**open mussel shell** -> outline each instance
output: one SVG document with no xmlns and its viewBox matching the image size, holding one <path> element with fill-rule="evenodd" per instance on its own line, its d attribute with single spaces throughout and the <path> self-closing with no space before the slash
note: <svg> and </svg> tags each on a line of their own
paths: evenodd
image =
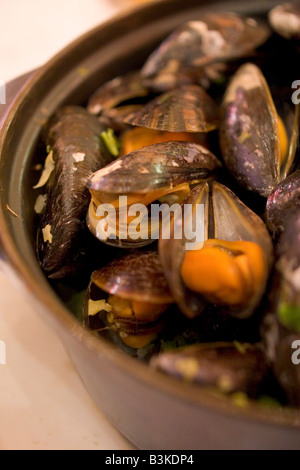
<svg viewBox="0 0 300 470">
<path fill-rule="evenodd" d="M 255 19 L 246 17 L 233 13 L 214 13 L 206 14 L 197 20 L 186 23 L 171 33 L 150 56 L 142 68 L 142 76 L 147 77 L 154 76 L 159 73 L 176 75 L 182 67 L 203 67 L 211 64 L 217 61 L 226 61 L 239 58 L 246 55 L 265 42 L 270 34 L 270 28 L 265 23 Z"/>
<path fill-rule="evenodd" d="M 99 220 L 97 213 L 104 203 L 112 203 L 118 211 L 120 207 L 120 196 L 129 197 L 124 209 L 126 209 L 135 204 L 142 204 L 147 208 L 154 202 L 165 196 L 171 195 L 172 202 L 177 198 L 182 200 L 190 190 L 190 185 L 198 181 L 209 177 L 216 173 L 221 167 L 219 160 L 207 149 L 197 144 L 182 142 L 166 142 L 145 147 L 122 157 L 106 167 L 92 175 L 86 184 L 92 195 L 92 199 L 87 218 L 88 226 L 93 234 L 97 236 L 97 227 Z M 137 240 L 121 239 L 114 233 L 115 237 L 110 237 L 104 242 L 126 248 L 142 246 L 154 242 L 148 235 Z"/>
<path fill-rule="evenodd" d="M 92 114 L 98 115 L 116 107 L 120 104 L 136 98 L 143 98 L 149 94 L 149 90 L 144 84 L 139 71 L 134 71 L 115 78 L 107 82 L 97 89 L 91 96 L 87 105 L 87 110 Z"/>
<path fill-rule="evenodd" d="M 215 102 L 207 93 L 204 89 L 196 85 L 190 85 L 174 89 L 163 94 L 155 98 L 149 102 L 140 110 L 128 116 L 125 121 L 133 126 L 139 126 L 162 131 L 175 132 L 195 132 L 193 133 L 209 132 L 217 128 L 219 120 L 219 109 Z"/>
<path fill-rule="evenodd" d="M 277 33 L 286 38 L 289 39 L 293 38 L 300 39 L 300 7 L 299 3 L 287 3 L 287 2 L 275 7 L 269 12 L 269 21 L 272 27 Z"/>
<path fill-rule="evenodd" d="M 300 370 L 299 366 L 300 362 L 300 212 L 299 208 L 285 223 L 285 229 L 281 234 L 276 247 L 276 259 L 275 270 L 269 295 L 269 305 L 262 323 L 261 334 L 265 345 L 266 355 L 272 366 L 276 378 L 287 398 L 289 405 L 300 406 Z"/>
<path fill-rule="evenodd" d="M 58 111 L 50 121 L 46 131 L 46 144 L 50 153 L 47 160 L 51 157 L 50 161 L 52 166 L 45 186 L 40 189 L 47 194 L 47 204 L 39 221 L 38 232 L 38 256 L 43 269 L 50 278 L 61 278 L 79 271 L 81 258 L 84 259 L 86 252 L 86 242 L 88 233 L 85 222 L 85 217 L 90 198 L 86 183 L 91 174 L 111 161 L 111 156 L 102 146 L 99 136 L 104 129 L 95 116 L 90 115 L 85 109 L 78 106 L 67 106 Z M 35 188 L 40 188 L 41 184 L 37 184 Z"/>
<path fill-rule="evenodd" d="M 300 207 L 300 170 L 298 170 L 286 178 L 276 186 L 268 198 L 266 208 L 266 222 L 269 229 L 275 239 L 285 230 L 286 222 Z"/>
<path fill-rule="evenodd" d="M 158 304 L 173 303 L 173 298 L 165 279 L 158 254 L 156 250 L 148 250 L 144 251 L 136 251 L 120 258 L 115 259 L 105 266 L 92 274 L 91 280 L 100 288 L 108 293 L 116 295 L 126 299 L 130 299 Z"/>
<path fill-rule="evenodd" d="M 153 356 L 149 364 L 155 369 L 189 383 L 195 384 L 199 386 L 212 387 L 226 394 L 232 394 L 240 392 L 252 398 L 257 398 L 264 382 L 268 375 L 268 366 L 261 348 L 259 344 L 233 343 L 219 343 L 207 343 L 194 345 L 181 348 L 175 351 L 169 351 Z"/>
<path fill-rule="evenodd" d="M 206 297 L 188 288 L 183 281 L 181 270 L 186 255 L 190 250 L 197 249 L 198 244 L 202 246 L 203 242 L 211 240 L 228 241 L 244 241 L 251 242 L 259 247 L 260 255 L 263 265 L 260 282 L 251 296 L 243 306 L 225 305 L 217 305 L 216 308 L 224 314 L 228 314 L 238 318 L 247 318 L 251 316 L 259 305 L 265 292 L 267 282 L 273 259 L 273 248 L 271 238 L 265 225 L 259 217 L 239 200 L 237 196 L 228 188 L 217 182 L 210 181 L 201 183 L 194 188 L 182 203 L 183 213 L 189 205 L 192 209 L 188 216 L 174 217 L 170 227 L 170 237 L 161 236 L 159 242 L 159 251 L 164 272 L 172 293 L 180 310 L 189 318 L 194 318 L 203 313 L 208 305 L 213 304 Z"/>
<path fill-rule="evenodd" d="M 268 197 L 274 188 L 290 171 L 296 152 L 299 128 L 299 110 L 296 109 L 292 132 L 286 132 L 290 138 L 288 145 L 288 155 L 285 163 L 282 163 L 282 152 L 281 141 L 285 138 L 280 131 L 280 122 L 269 87 L 261 71 L 255 64 L 247 63 L 240 67 L 231 80 L 226 91 L 221 108 L 220 139 L 220 144 L 224 162 L 233 176 L 241 186 L 258 194 L 263 197 Z"/>
<path fill-rule="evenodd" d="M 92 274 L 84 308 L 84 322 L 87 327 L 95 331 L 103 331 L 110 330 L 113 336 L 117 335 L 122 338 L 123 343 L 133 346 L 134 342 L 140 346 L 143 341 L 151 341 L 163 329 L 165 313 L 174 302 L 163 273 L 157 251 L 152 250 L 133 252 L 123 257 L 117 258 Z"/>
</svg>

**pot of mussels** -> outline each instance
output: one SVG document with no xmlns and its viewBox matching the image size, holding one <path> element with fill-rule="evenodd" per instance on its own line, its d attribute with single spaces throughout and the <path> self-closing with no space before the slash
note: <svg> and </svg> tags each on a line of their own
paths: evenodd
<svg viewBox="0 0 300 470">
<path fill-rule="evenodd" d="M 232 2 L 188 0 L 162 0 L 135 8 L 84 35 L 31 75 L 14 100 L 2 125 L 0 140 L 2 197 L 0 212 L 2 266 L 28 294 L 38 311 L 59 335 L 91 397 L 115 427 L 139 449 L 299 449 L 300 436 L 300 211 L 299 102 L 300 6 L 272 1 Z"/>
</svg>

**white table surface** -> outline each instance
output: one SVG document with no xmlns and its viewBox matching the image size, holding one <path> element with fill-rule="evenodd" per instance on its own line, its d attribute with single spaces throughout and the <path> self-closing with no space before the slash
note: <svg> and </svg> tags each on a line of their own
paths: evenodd
<svg viewBox="0 0 300 470">
<path fill-rule="evenodd" d="M 0 345 L 6 345 L 6 364 L 0 364 L 0 450 L 130 450 L 134 448 L 110 424 L 91 400 L 77 375 L 71 362 L 55 333 L 46 325 L 39 315 L 6 276 L 0 272 Z M 1 11 L 0 18 L 0 81 L 8 81 L 43 64 L 62 48 L 83 33 L 107 19 L 128 5 L 127 1 L 89 0 L 0 0 Z"/>
</svg>

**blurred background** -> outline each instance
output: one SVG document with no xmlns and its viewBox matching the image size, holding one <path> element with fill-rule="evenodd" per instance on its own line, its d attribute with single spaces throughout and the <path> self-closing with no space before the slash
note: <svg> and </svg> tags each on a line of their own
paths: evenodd
<svg viewBox="0 0 300 470">
<path fill-rule="evenodd" d="M 146 3 L 146 0 L 25 0 L 1 0 L 0 31 L 0 79 L 6 81 L 37 67 L 49 59 L 58 51 L 80 35 L 92 28 L 105 21 L 118 12 L 142 3 Z"/>
<path fill-rule="evenodd" d="M 5 273 L 0 272 L 0 342 L 6 346 L 6 364 L 0 364 L 0 450 L 128 450 L 133 448 L 110 424 L 91 400 L 77 375 L 73 366 L 55 334 L 39 317 L 39 313 L 33 310 L 27 299 L 19 289 L 9 281 Z M 80 35 L 124 10 L 144 0 L 1 0 L 0 31 L 0 81 L 7 82 L 39 67 Z"/>
</svg>

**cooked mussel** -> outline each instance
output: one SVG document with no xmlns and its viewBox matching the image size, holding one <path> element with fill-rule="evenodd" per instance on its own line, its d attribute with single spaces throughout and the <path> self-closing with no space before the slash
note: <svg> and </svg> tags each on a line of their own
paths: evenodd
<svg viewBox="0 0 300 470">
<path fill-rule="evenodd" d="M 112 157 L 101 144 L 100 135 L 103 129 L 96 117 L 92 116 L 83 108 L 76 106 L 67 106 L 58 111 L 50 122 L 46 130 L 46 143 L 49 153 L 41 179 L 35 187 L 40 188 L 45 184 L 47 203 L 39 222 L 38 235 L 38 254 L 42 268 L 50 278 L 61 278 L 75 273 L 80 265 L 80 260 L 84 258 L 86 251 L 86 238 L 88 234 L 85 222 L 85 217 L 89 202 L 89 193 L 86 187 L 86 182 L 91 174 L 111 161 Z"/>
<path fill-rule="evenodd" d="M 243 204 L 233 192 L 220 183 L 209 181 L 201 183 L 194 188 L 182 203 L 183 213 L 188 206 L 192 208 L 187 214 L 175 216 L 171 225 L 170 239 L 165 239 L 161 236 L 159 242 L 159 251 L 165 275 L 175 299 L 181 311 L 189 318 L 193 318 L 204 312 L 207 305 L 215 305 L 219 311 L 240 318 L 246 318 L 251 316 L 259 305 L 265 292 L 273 257 L 273 248 L 271 238 L 261 218 Z M 178 237 L 178 231 L 183 235 Z"/>
<path fill-rule="evenodd" d="M 284 4 L 274 7 L 269 13 L 269 20 L 272 27 L 277 33 L 284 37 L 288 39 L 295 38 L 300 39 L 300 5 L 295 3 L 282 3 Z"/>
<path fill-rule="evenodd" d="M 197 143 L 209 147 L 208 139 L 207 135 L 217 128 L 219 120 L 219 109 L 216 103 L 207 93 L 203 88 L 195 85 L 189 85 L 174 89 L 158 96 L 137 109 L 128 113 L 124 118 L 123 125 L 130 126 L 120 134 L 121 148 L 120 154 L 124 155 L 133 151 L 152 144 L 174 141 L 180 141 Z"/>
<path fill-rule="evenodd" d="M 268 198 L 266 206 L 266 223 L 275 240 L 285 230 L 286 222 L 300 207 L 300 170 L 298 170 L 286 178 L 276 186 Z"/>
<path fill-rule="evenodd" d="M 124 121 L 134 126 L 138 126 L 162 131 L 175 132 L 207 133 L 217 128 L 219 119 L 219 109 L 215 102 L 202 87 L 195 85 L 190 85 L 174 89 L 156 97 L 135 113 L 129 115 Z"/>
<path fill-rule="evenodd" d="M 89 209 L 87 219 L 88 226 L 92 233 L 105 243 L 126 248 L 138 247 L 151 243 L 158 238 L 161 224 L 157 217 L 151 219 L 150 211 L 155 201 L 169 205 L 176 203 L 180 204 L 190 191 L 191 185 L 200 180 L 207 178 L 217 172 L 221 165 L 219 161 L 212 153 L 202 146 L 185 142 L 166 142 L 145 147 L 122 157 L 106 167 L 92 175 L 87 182 L 92 198 Z"/>
<path fill-rule="evenodd" d="M 286 395 L 289 404 L 299 406 L 300 404 L 300 370 L 299 366 L 300 362 L 300 210 L 298 209 L 289 219 L 285 221 L 285 228 L 280 237 L 276 249 L 276 257 L 275 272 L 269 296 L 269 307 L 265 315 L 262 325 L 262 335 L 266 349 L 266 355 L 272 366 L 276 378 Z"/>
<path fill-rule="evenodd" d="M 85 305 L 84 314 L 85 325 L 91 329 L 102 333 L 107 331 L 115 337 L 120 338 L 123 343 L 134 349 L 145 347 L 155 339 L 157 335 L 163 328 L 165 314 L 174 301 L 164 277 L 157 250 L 134 252 L 112 261 L 107 265 L 92 274 Z"/>
<path fill-rule="evenodd" d="M 252 344 L 235 342 L 233 343 L 206 343 L 189 346 L 173 351 L 168 351 L 154 356 L 149 363 L 152 367 L 164 373 L 189 383 L 207 387 L 212 387 L 226 394 L 242 393 L 252 398 L 257 398 L 264 382 L 268 375 L 268 366 L 261 347 L 259 344 Z"/>
<path fill-rule="evenodd" d="M 199 20 L 191 21 L 182 25 L 168 36 L 154 52 L 150 56 L 142 68 L 142 75 L 147 78 L 156 77 L 159 75 L 175 77 L 183 69 L 192 67 L 197 69 L 212 65 L 216 62 L 222 62 L 239 58 L 248 54 L 266 41 L 270 34 L 270 29 L 265 23 L 253 18 L 249 18 L 233 13 L 228 13 L 209 13 L 202 16 Z M 165 82 L 172 81 L 166 77 Z"/>
<path fill-rule="evenodd" d="M 131 128 L 124 132 L 121 136 L 121 155 L 128 153 L 151 144 L 175 141 L 194 142 L 209 147 L 207 135 L 217 128 L 219 120 L 219 109 L 216 103 L 206 92 L 203 88 L 195 85 L 190 85 L 174 89 L 158 96 L 139 109 L 126 116 L 124 120 Z"/>
<path fill-rule="evenodd" d="M 226 91 L 221 109 L 220 144 L 224 161 L 226 166 L 240 185 L 264 197 L 268 197 L 276 185 L 287 176 L 292 166 L 296 151 L 299 129 L 299 109 L 296 108 L 290 140 L 289 135 L 282 120 L 278 115 L 267 83 L 260 69 L 252 63 L 246 63 L 240 67 L 232 79 Z"/>
</svg>

